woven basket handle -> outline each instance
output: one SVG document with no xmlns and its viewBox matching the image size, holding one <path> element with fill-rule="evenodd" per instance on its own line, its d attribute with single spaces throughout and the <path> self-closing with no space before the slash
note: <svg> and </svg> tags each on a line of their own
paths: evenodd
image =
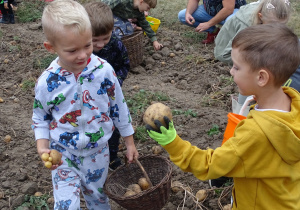
<svg viewBox="0 0 300 210">
<path fill-rule="evenodd" d="M 117 29 L 119 29 L 123 35 L 124 37 L 125 35 L 123 31 L 120 27 L 116 27 L 115 26 L 114 31 Z"/>
<path fill-rule="evenodd" d="M 134 159 L 142 171 L 145 177 L 148 182 L 150 187 L 153 187 L 153 185 L 147 173 L 142 165 L 139 160 L 135 157 L 134 158 Z"/>
</svg>

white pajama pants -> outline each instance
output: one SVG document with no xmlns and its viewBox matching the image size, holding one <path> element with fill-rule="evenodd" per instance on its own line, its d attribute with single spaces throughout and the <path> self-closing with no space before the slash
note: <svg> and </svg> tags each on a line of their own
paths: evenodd
<svg viewBox="0 0 300 210">
<path fill-rule="evenodd" d="M 103 186 L 107 177 L 109 162 L 109 151 L 108 144 L 106 143 L 99 146 L 99 151 L 89 156 L 83 157 L 79 157 L 72 154 L 67 151 L 62 151 L 62 156 L 63 164 L 56 169 L 52 171 L 52 176 L 54 200 L 55 200 L 54 209 L 73 210 L 80 210 L 80 195 L 81 191 L 86 202 L 86 205 L 89 210 L 110 210 L 109 199 L 103 191 Z"/>
</svg>

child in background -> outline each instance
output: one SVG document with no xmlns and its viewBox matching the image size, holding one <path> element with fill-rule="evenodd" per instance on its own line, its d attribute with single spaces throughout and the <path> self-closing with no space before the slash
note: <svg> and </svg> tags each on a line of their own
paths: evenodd
<svg viewBox="0 0 300 210">
<path fill-rule="evenodd" d="M 232 45 L 232 41 L 238 32 L 252 25 L 264 24 L 269 23 L 287 23 L 289 19 L 291 12 L 291 3 L 287 0 L 261 0 L 261 1 L 248 4 L 240 7 L 239 11 L 227 21 L 223 25 L 215 40 L 214 54 L 217 59 L 228 64 L 232 64 L 231 55 Z"/>
<path fill-rule="evenodd" d="M 293 74 L 300 62 L 300 47 L 297 36 L 283 24 L 266 24 L 248 27 L 237 34 L 232 43 L 232 53 L 233 66 L 230 72 L 242 95 L 255 95 L 257 103 L 250 112 L 245 120 L 241 121 L 237 126 L 233 136 L 220 147 L 214 149 L 202 150 L 177 136 L 172 122 L 165 118 L 168 128 L 164 127 L 159 121 L 155 121 L 156 126 L 160 129 L 161 133 L 155 132 L 151 126 L 147 125 L 148 134 L 166 149 L 172 161 L 184 171 L 191 172 L 199 179 L 203 180 L 214 179 L 222 176 L 233 177 L 234 181 L 234 186 L 232 194 L 233 200 L 233 209 L 247 210 L 251 209 L 262 210 L 284 209 L 295 210 L 300 209 L 300 125 L 300 94 L 295 89 L 288 87 L 282 87 L 283 83 Z"/>
<path fill-rule="evenodd" d="M 269 23 L 271 24 L 276 23 L 282 23 L 286 24 L 290 17 L 292 9 L 289 0 L 262 0 L 258 2 L 254 2 L 241 7 L 240 9 L 232 18 L 225 22 L 215 40 L 214 54 L 217 59 L 228 64 L 232 64 L 231 54 L 232 46 L 232 41 L 238 32 L 252 25 L 264 24 Z M 300 76 L 300 65 L 297 70 L 291 77 L 285 85 L 292 87 L 300 91 L 300 82 L 298 79 Z M 247 97 L 239 94 L 238 102 L 241 107 Z"/>
<path fill-rule="evenodd" d="M 118 0 L 100 0 L 111 8 L 114 15 L 115 23 L 114 22 L 115 27 L 120 27 L 125 34 L 133 34 L 133 28 L 131 24 L 127 19 L 137 19 L 137 24 L 143 29 L 146 34 L 151 40 L 152 43 L 155 50 L 159 50 L 164 46 L 158 42 L 155 32 L 152 29 L 148 21 L 146 20 L 144 12 L 156 7 L 157 0 L 126 0 L 122 1 Z M 123 35 L 117 30 L 117 36 Z"/>
<path fill-rule="evenodd" d="M 54 209 L 80 209 L 80 192 L 82 191 L 88 209 L 110 209 L 108 199 L 103 190 L 103 186 L 108 174 L 109 158 L 108 142 L 116 125 L 124 139 L 127 149 L 127 156 L 130 163 L 138 156 L 132 134 L 134 133 L 129 112 L 119 83 L 111 65 L 104 60 L 92 54 L 92 30 L 88 15 L 83 6 L 72 0 L 55 0 L 47 5 L 44 9 L 42 17 L 43 30 L 47 40 L 43 44 L 50 53 L 57 53 L 58 56 L 42 74 L 38 80 L 35 89 L 35 100 L 33 112 L 33 127 L 35 134 L 38 154 L 49 153 L 51 149 L 55 149 L 62 153 L 62 163 L 52 167 L 52 178 L 55 203 Z"/>
<path fill-rule="evenodd" d="M 91 23 L 92 27 L 93 45 L 93 53 L 101 58 L 106 60 L 113 67 L 118 79 L 120 86 L 122 86 L 123 82 L 126 78 L 130 67 L 128 55 L 127 51 L 121 40 L 113 33 L 114 23 L 113 15 L 111 10 L 108 5 L 101 2 L 92 2 L 85 5 L 85 8 L 89 16 Z M 119 149 L 119 144 L 120 134 L 117 128 L 114 131 L 112 136 L 109 140 L 110 161 L 109 168 L 114 170 L 122 164 L 120 159 L 117 154 Z"/>
<path fill-rule="evenodd" d="M 0 9 L 2 16 L 2 20 L 1 18 L 0 23 L 9 24 L 15 24 L 14 14 L 13 9 L 15 3 L 14 0 L 0 0 Z"/>
</svg>

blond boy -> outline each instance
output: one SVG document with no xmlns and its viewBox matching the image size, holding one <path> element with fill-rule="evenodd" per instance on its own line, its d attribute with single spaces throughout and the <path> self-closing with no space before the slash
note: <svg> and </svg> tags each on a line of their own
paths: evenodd
<svg viewBox="0 0 300 210">
<path fill-rule="evenodd" d="M 82 190 L 88 209 L 110 209 L 107 197 L 102 189 L 107 176 L 109 160 L 108 140 L 111 136 L 116 125 L 124 139 L 127 147 L 127 156 L 131 162 L 138 154 L 133 141 L 133 129 L 130 120 L 130 115 L 117 78 L 110 64 L 96 56 L 92 54 L 92 31 L 88 15 L 82 5 L 72 0 L 55 0 L 45 7 L 42 18 L 43 29 L 47 40 L 43 44 L 50 53 L 57 53 L 58 56 L 42 74 L 38 80 L 35 89 L 35 100 L 33 114 L 33 126 L 39 155 L 50 152 L 50 149 L 55 149 L 62 153 L 62 162 L 58 165 L 52 166 L 52 178 L 55 203 L 54 209 L 80 209 L 80 194 Z"/>
</svg>

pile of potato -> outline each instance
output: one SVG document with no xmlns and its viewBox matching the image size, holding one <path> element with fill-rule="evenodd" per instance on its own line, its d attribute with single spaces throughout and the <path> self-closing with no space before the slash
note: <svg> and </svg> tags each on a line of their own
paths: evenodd
<svg viewBox="0 0 300 210">
<path fill-rule="evenodd" d="M 49 153 L 43 153 L 41 157 L 43 161 L 45 161 L 44 165 L 46 166 L 44 167 L 51 168 L 52 166 L 53 165 L 58 165 L 61 161 L 61 154 L 56 150 L 51 150 L 49 155 Z"/>
<path fill-rule="evenodd" d="M 127 190 L 123 196 L 126 197 L 132 196 L 137 194 L 143 191 L 144 190 L 145 190 L 149 189 L 150 185 L 148 181 L 147 182 L 146 178 L 143 177 L 138 180 L 138 184 L 132 184 L 130 185 L 126 188 Z"/>
</svg>

